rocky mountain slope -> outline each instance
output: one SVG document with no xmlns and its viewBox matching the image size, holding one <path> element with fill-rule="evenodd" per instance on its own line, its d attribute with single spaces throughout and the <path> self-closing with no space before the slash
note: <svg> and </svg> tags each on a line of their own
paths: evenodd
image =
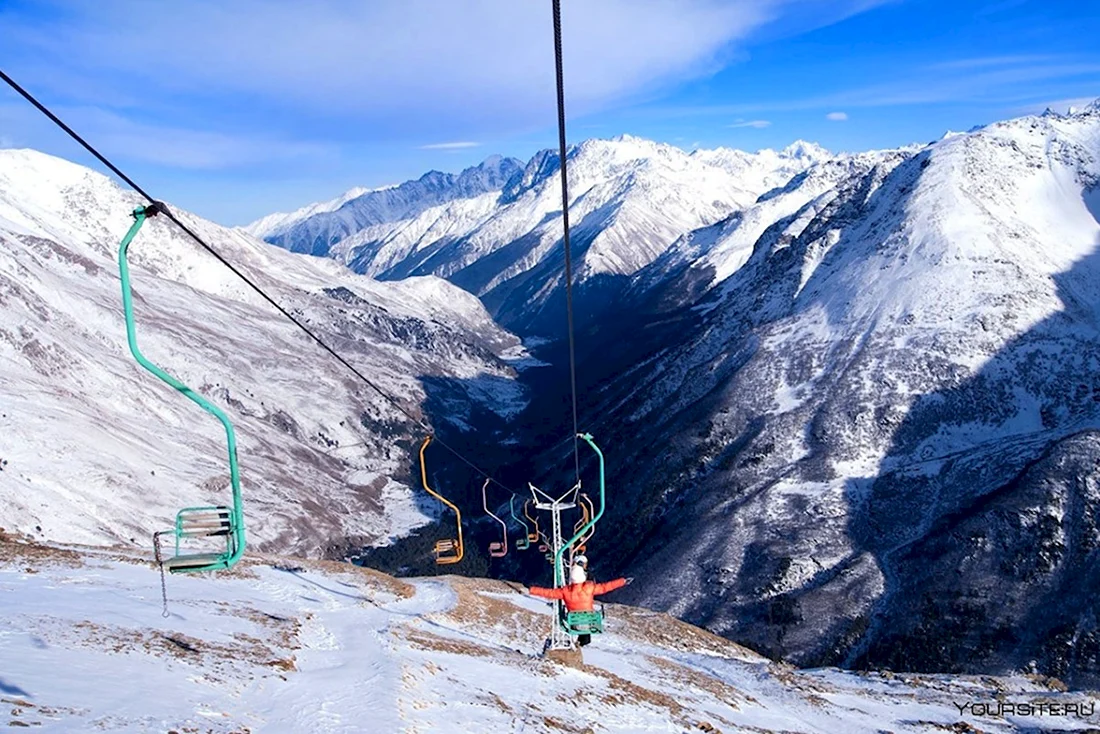
<svg viewBox="0 0 1100 734">
<path fill-rule="evenodd" d="M 1087 590 L 1100 588 L 1096 560 L 1100 430 L 1100 104 L 1080 113 L 1021 118 L 944 139 L 928 146 L 827 163 L 716 226 L 688 235 L 669 251 L 666 273 L 696 271 L 697 299 L 666 302 L 664 339 L 589 398 L 590 429 L 617 447 L 612 472 L 632 497 L 605 525 L 620 528 L 604 547 L 633 548 L 623 562 L 645 580 L 631 588 L 630 598 L 800 663 L 890 666 L 896 669 L 1005 671 L 1032 659 L 1046 672 L 1094 682 L 1100 674 L 1100 637 Z M 837 183 L 814 190 L 812 180 L 828 173 Z"/>
</svg>

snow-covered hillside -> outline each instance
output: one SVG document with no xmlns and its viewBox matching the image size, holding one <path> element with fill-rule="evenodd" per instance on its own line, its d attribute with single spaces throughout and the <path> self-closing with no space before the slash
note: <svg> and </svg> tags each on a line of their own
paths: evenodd
<svg viewBox="0 0 1100 734">
<path fill-rule="evenodd" d="M 1076 115 L 1025 117 L 946 138 L 924 148 L 848 158 L 813 169 L 717 228 L 692 234 L 675 247 L 715 283 L 660 351 L 608 385 L 593 430 L 627 451 L 615 457 L 617 481 L 638 491 L 628 513 L 643 505 L 656 528 L 625 525 L 614 541 L 630 547 L 642 536 L 661 553 L 644 553 L 632 571 L 649 580 L 630 589 L 633 598 L 801 662 L 831 661 L 906 669 L 1004 670 L 1033 659 L 1047 672 L 1093 681 L 1100 675 L 1100 631 L 1087 590 L 1100 586 L 1093 550 L 1099 545 L 1100 372 L 1100 104 Z M 749 219 L 769 206 L 776 221 L 761 232 Z M 812 188 L 816 176 L 841 173 L 825 190 Z"/>
<path fill-rule="evenodd" d="M 717 221 L 752 204 L 759 195 L 831 156 L 821 148 L 801 142 L 779 152 L 767 150 L 752 154 L 724 149 L 687 153 L 679 148 L 630 136 L 610 140 L 589 140 L 572 147 L 569 152 L 572 240 L 577 255 L 576 278 L 582 285 L 599 276 L 628 277 L 660 256 L 672 242 L 685 233 Z M 406 218 L 379 219 L 327 246 L 327 253 L 350 265 L 356 271 L 389 279 L 421 274 L 438 274 L 482 297 L 500 323 L 522 330 L 537 328 L 540 312 L 560 290 L 562 262 L 561 186 L 559 157 L 553 151 L 542 151 L 498 189 L 429 206 Z M 294 250 L 309 251 L 316 234 L 312 228 L 266 236 L 268 240 Z M 309 223 L 343 215 L 339 209 L 335 214 L 311 217 Z"/>
<path fill-rule="evenodd" d="M 608 630 L 584 650 L 583 667 L 565 665 L 538 656 L 552 620 L 547 605 L 505 582 L 446 577 L 401 580 L 344 564 L 252 555 L 230 572 L 168 580 L 170 617 L 162 618 L 157 570 L 121 551 L 23 544 L 0 536 L 0 596 L 5 599 L 0 646 L 0 726 L 46 733 L 163 731 L 228 733 L 447 732 L 839 732 L 1088 731 L 1100 725 L 1094 693 L 1066 691 L 1059 681 L 1021 675 L 1006 678 L 855 674 L 832 669 L 799 671 L 666 616 L 626 606 L 608 605 Z"/>
<path fill-rule="evenodd" d="M 147 544 L 150 532 L 168 525 L 179 507 L 228 499 L 225 436 L 216 421 L 138 366 L 127 349 L 116 250 L 139 198 L 89 169 L 32 151 L 0 150 L 0 460 L 0 525 L 46 538 L 91 543 L 118 540 Z M 348 541 L 379 542 L 427 521 L 404 481 L 414 461 L 409 451 L 422 430 L 336 361 L 170 222 L 150 219 L 131 246 L 138 341 L 146 355 L 226 409 L 238 430 L 249 536 L 260 546 L 316 554 Z M 448 420 L 460 426 L 475 405 L 509 415 L 525 400 L 510 366 L 497 355 L 515 351 L 518 340 L 495 325 L 476 298 L 436 277 L 384 284 L 354 274 L 334 261 L 295 255 L 233 230 L 176 212 L 228 260 L 309 325 L 362 372 L 414 414 L 431 422 L 432 385 L 447 387 Z"/>
<path fill-rule="evenodd" d="M 632 280 L 625 301 L 634 302 L 657 299 L 666 310 L 670 305 L 680 305 L 699 298 L 702 293 L 729 277 L 746 263 L 757 241 L 766 229 L 801 212 L 808 203 L 835 194 L 840 184 L 863 176 L 877 166 L 891 166 L 916 152 L 916 148 L 832 156 L 814 155 L 810 167 L 784 178 L 774 176 L 769 182 L 778 184 L 767 190 L 754 203 L 735 212 L 713 225 L 692 231 L 681 237 Z M 787 174 L 790 169 L 777 167 L 776 171 Z"/>
</svg>

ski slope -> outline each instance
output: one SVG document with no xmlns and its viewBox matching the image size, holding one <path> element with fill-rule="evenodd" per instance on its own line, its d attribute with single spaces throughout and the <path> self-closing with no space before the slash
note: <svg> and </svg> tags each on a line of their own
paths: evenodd
<svg viewBox="0 0 1100 734">
<path fill-rule="evenodd" d="M 548 606 L 504 582 L 452 577 L 401 580 L 346 564 L 252 555 L 229 573 L 167 579 L 170 616 L 162 617 L 158 572 L 150 562 L 125 550 L 38 545 L 0 534 L 0 727 L 67 734 L 108 731 L 385 733 L 400 732 L 893 732 L 1084 730 L 1100 725 L 1098 716 L 987 716 L 958 713 L 960 704 L 1005 701 L 1091 706 L 1093 694 L 1059 691 L 1057 681 L 1025 676 L 1006 678 L 854 674 L 832 669 L 799 671 L 661 614 L 610 604 L 607 632 L 584 651 L 584 667 L 570 667 L 538 657 L 550 620 Z"/>
</svg>

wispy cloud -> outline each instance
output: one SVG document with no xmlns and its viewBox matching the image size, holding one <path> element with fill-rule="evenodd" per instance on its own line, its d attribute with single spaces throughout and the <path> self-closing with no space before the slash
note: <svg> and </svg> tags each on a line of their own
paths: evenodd
<svg viewBox="0 0 1100 734">
<path fill-rule="evenodd" d="M 832 121 L 844 121 L 848 120 L 848 114 L 844 112 L 840 111 L 830 112 L 825 115 L 826 119 Z"/>
<path fill-rule="evenodd" d="M 1035 88 L 1048 87 L 1055 81 L 1093 82 L 1100 88 L 1100 63 L 1050 56 L 1048 63 L 1033 63 L 1020 61 L 1032 57 L 1010 57 L 1017 60 L 1009 63 L 1009 57 L 997 57 L 997 63 L 977 63 L 972 59 L 948 73 L 942 63 L 914 68 L 888 82 L 840 90 L 807 97 L 726 105 L 663 108 L 662 113 L 668 116 L 721 115 L 740 115 L 820 109 L 889 107 L 964 101 L 1003 104 L 1007 101 L 1020 101 L 1022 95 L 1035 99 Z"/>
<path fill-rule="evenodd" d="M 1017 66 L 1027 64 L 1043 64 L 1058 60 L 1057 56 L 1048 54 L 1044 55 L 1033 54 L 1035 55 L 1005 55 L 978 57 L 940 61 L 929 65 L 928 69 L 947 70 L 960 70 Z"/>
<path fill-rule="evenodd" d="M 292 0 L 197 0 L 159 8 L 157 22 L 149 24 L 142 0 L 103 0 L 93 4 L 57 3 L 47 32 L 40 17 L 13 13 L 5 17 L 5 51 L 19 69 L 77 96 L 88 81 L 106 96 L 126 97 L 139 87 L 144 109 L 157 105 L 157 95 L 207 100 L 232 99 L 233 109 L 292 110 L 295 117 L 359 122 L 366 135 L 398 131 L 410 137 L 444 133 L 465 135 L 491 127 L 528 126 L 552 117 L 554 84 L 549 15 L 543 3 L 487 0 L 465 3 L 441 3 L 436 0 L 329 0 L 317 4 Z M 738 45 L 764 27 L 783 22 L 819 24 L 860 11 L 883 0 L 588 0 L 564 8 L 565 72 L 570 110 L 574 116 L 597 111 L 718 70 L 738 54 Z"/>
<path fill-rule="evenodd" d="M 53 109 L 59 117 L 78 130 L 107 156 L 188 170 L 228 170 L 267 164 L 279 164 L 302 159 L 332 159 L 338 150 L 332 144 L 290 140 L 263 133 L 236 134 L 198 130 L 177 126 L 138 122 L 111 111 L 93 107 L 58 106 Z M 4 143 L 43 147 L 47 136 L 58 135 L 49 127 L 44 127 L 37 111 L 26 105 L 14 104 L 0 106 L 0 121 L 8 131 L 0 141 L 0 147 L 7 147 Z"/>
<path fill-rule="evenodd" d="M 423 145 L 418 147 L 422 150 L 456 150 L 477 147 L 481 145 L 480 143 L 467 141 L 458 141 L 454 142 L 448 142 Z"/>
<path fill-rule="evenodd" d="M 750 128 L 761 129 L 769 127 L 772 123 L 767 120 L 753 120 L 747 121 L 739 120 L 727 127 L 733 128 Z"/>
</svg>

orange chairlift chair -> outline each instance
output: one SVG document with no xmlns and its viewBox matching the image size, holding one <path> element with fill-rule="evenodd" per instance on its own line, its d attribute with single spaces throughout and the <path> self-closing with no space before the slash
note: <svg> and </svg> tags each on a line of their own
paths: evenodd
<svg viewBox="0 0 1100 734">
<path fill-rule="evenodd" d="M 462 560 L 464 553 L 461 519 L 461 514 L 457 506 L 432 489 L 429 485 L 427 479 L 425 459 L 425 451 L 432 438 L 429 434 L 424 440 L 420 449 L 420 456 L 422 483 L 426 491 L 452 509 L 456 515 L 457 537 L 443 539 L 436 542 L 433 549 L 436 565 L 456 564 Z"/>
</svg>

